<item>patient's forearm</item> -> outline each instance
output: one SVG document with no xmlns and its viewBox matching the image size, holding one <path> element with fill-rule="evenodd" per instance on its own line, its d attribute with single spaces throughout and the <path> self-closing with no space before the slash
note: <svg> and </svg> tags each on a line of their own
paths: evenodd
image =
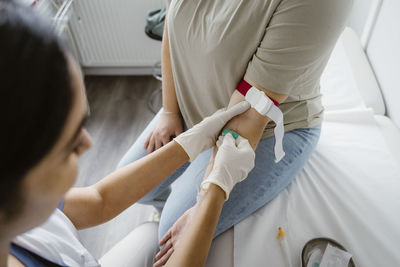
<svg viewBox="0 0 400 267">
<path fill-rule="evenodd" d="M 163 37 L 162 42 L 162 78 L 163 76 L 162 85 L 162 99 L 164 111 L 169 112 L 175 113 L 179 114 L 180 112 L 178 104 L 176 95 L 172 69 L 171 64 L 169 41 L 167 22 L 167 20 L 165 20 Z M 167 11 L 168 13 L 168 8 Z"/>
<path fill-rule="evenodd" d="M 251 108 L 240 115 L 235 117 L 226 124 L 225 128 L 232 130 L 236 132 L 248 140 L 250 144 L 253 148 L 255 150 L 262 136 L 264 130 L 270 119 L 267 117 L 258 113 L 255 109 Z M 261 87 L 248 79 L 246 76 L 245 79 L 248 83 L 262 91 L 268 96 L 281 103 L 287 99 L 287 95 L 278 94 Z M 230 107 L 244 100 L 245 98 L 239 91 L 235 90 L 231 97 L 228 107 Z M 217 151 L 217 148 L 215 148 L 208 167 L 205 176 L 206 178 L 213 167 L 213 161 Z"/>
<path fill-rule="evenodd" d="M 262 136 L 263 131 L 269 121 L 269 118 L 258 113 L 255 109 L 251 108 L 245 112 L 240 115 L 235 117 L 226 124 L 224 128 L 232 130 L 236 132 L 248 140 L 253 149 L 255 150 Z M 230 107 L 244 100 L 245 98 L 240 92 L 236 91 L 232 94 L 228 107 Z M 215 147 L 208 166 L 206 170 L 205 177 L 212 171 L 215 156 L 218 150 L 217 147 Z"/>
<path fill-rule="evenodd" d="M 251 146 L 255 149 L 258 143 L 261 138 L 263 131 L 269 121 L 269 118 L 258 113 L 255 109 L 252 108 L 244 113 L 230 120 L 224 128 L 232 130 L 236 132 L 248 140 Z M 239 102 L 244 100 L 244 96 L 236 90 L 232 96 L 229 103 L 228 108 Z"/>
<path fill-rule="evenodd" d="M 256 149 L 258 143 L 262 136 L 263 131 L 270 119 L 269 118 L 258 113 L 255 109 L 252 108 L 244 113 L 234 118 L 224 127 L 233 130 L 242 136 L 248 139 L 252 147 Z M 253 86 L 262 91 L 268 96 L 276 101 L 281 104 L 288 96 L 270 91 L 258 85 L 245 76 L 243 79 Z M 231 97 L 228 107 L 230 107 L 239 102 L 244 100 L 245 98 L 241 93 L 235 90 Z"/>
</svg>

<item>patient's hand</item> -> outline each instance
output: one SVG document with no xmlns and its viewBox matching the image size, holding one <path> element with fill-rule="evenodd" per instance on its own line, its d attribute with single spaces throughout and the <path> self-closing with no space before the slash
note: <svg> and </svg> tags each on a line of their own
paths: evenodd
<svg viewBox="0 0 400 267">
<path fill-rule="evenodd" d="M 190 223 L 191 218 L 194 207 L 192 207 L 185 212 L 174 224 L 168 231 L 164 236 L 159 243 L 159 246 L 164 246 L 161 251 L 157 253 L 156 258 L 157 262 L 152 266 L 156 267 L 160 267 L 164 265 L 168 260 L 173 253 L 176 246 L 185 230 L 186 226 Z"/>
<path fill-rule="evenodd" d="M 178 136 L 179 134 L 183 132 L 183 128 L 182 121 L 180 114 L 176 113 L 171 113 L 163 112 L 160 116 L 153 131 L 149 135 L 145 142 L 144 147 L 147 151 L 148 154 L 156 150 L 170 142 L 172 137 Z"/>
</svg>

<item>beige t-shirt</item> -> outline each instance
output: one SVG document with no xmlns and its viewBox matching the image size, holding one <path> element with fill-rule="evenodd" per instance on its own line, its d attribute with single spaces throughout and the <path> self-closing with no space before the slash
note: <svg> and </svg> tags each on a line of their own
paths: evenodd
<svg viewBox="0 0 400 267">
<path fill-rule="evenodd" d="M 352 5 L 353 0 L 171 0 L 167 19 L 170 47 L 171 61 L 178 104 L 186 125 L 191 127 L 219 109 L 228 105 L 230 97 L 245 74 L 255 83 L 270 91 L 289 95 L 286 101 L 280 105 L 284 118 L 285 131 L 316 126 L 321 123 L 323 112 L 319 82 L 332 50 L 343 29 Z M 274 122 L 270 122 L 266 127 L 263 138 L 273 135 Z"/>
</svg>

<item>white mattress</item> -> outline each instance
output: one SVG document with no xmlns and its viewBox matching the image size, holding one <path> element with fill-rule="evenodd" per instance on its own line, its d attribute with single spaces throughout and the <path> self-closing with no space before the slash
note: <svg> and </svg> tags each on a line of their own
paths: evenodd
<svg viewBox="0 0 400 267">
<path fill-rule="evenodd" d="M 231 266 L 241 267 L 256 266 L 285 266 L 279 244 L 276 238 L 278 225 L 287 230 L 291 257 L 293 266 L 300 266 L 300 255 L 303 245 L 309 240 L 316 237 L 330 237 L 341 243 L 352 253 L 357 266 L 398 266 L 400 258 L 397 248 L 400 241 L 400 199 L 398 195 L 400 191 L 399 147 L 400 135 L 398 128 L 386 117 L 380 115 L 384 109 L 379 90 L 374 84 L 363 92 L 363 83 L 359 79 L 374 80 L 374 77 L 364 77 L 354 74 L 355 69 L 360 68 L 365 75 L 370 67 L 361 61 L 356 61 L 348 56 L 349 47 L 346 43 L 350 40 L 344 35 L 337 45 L 327 68 L 321 80 L 323 100 L 326 110 L 320 141 L 315 152 L 308 163 L 292 184 L 267 205 L 215 240 L 206 267 L 216 266 L 220 267 Z M 374 97 L 378 100 L 373 102 Z"/>
<path fill-rule="evenodd" d="M 391 151 L 400 166 L 400 133 L 399 129 L 392 120 L 385 116 L 379 115 L 375 115 L 374 117 L 376 122 L 382 133 L 390 151 Z"/>
<path fill-rule="evenodd" d="M 397 250 L 400 239 L 400 199 L 398 194 L 400 190 L 400 171 L 397 163 L 388 148 L 370 110 L 365 109 L 348 112 L 331 112 L 326 115 L 319 144 L 310 161 L 292 184 L 273 201 L 234 228 L 234 266 L 267 266 L 284 266 L 283 257 L 276 236 L 278 225 L 287 230 L 292 262 L 296 266 L 300 266 L 300 255 L 303 245 L 310 239 L 323 236 L 333 238 L 345 246 L 354 256 L 355 263 L 359 266 L 396 266 L 400 261 L 400 255 Z"/>
</svg>

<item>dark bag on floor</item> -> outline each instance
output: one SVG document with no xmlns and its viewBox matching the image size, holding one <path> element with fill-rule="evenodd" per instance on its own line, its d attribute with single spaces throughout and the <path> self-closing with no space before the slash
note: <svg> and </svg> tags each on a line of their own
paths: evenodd
<svg viewBox="0 0 400 267">
<path fill-rule="evenodd" d="M 160 9 L 149 11 L 146 17 L 146 22 L 145 31 L 148 36 L 153 39 L 158 40 L 162 40 L 163 31 L 164 27 L 164 23 L 166 14 L 166 8 L 162 8 Z"/>
</svg>

